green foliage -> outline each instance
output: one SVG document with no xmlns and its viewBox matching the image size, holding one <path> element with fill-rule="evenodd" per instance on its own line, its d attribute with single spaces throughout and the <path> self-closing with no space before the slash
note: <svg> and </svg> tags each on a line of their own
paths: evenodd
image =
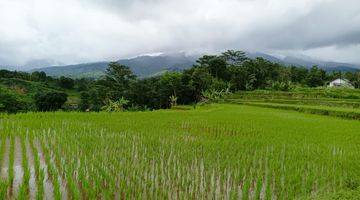
<svg viewBox="0 0 360 200">
<path fill-rule="evenodd" d="M 200 102 L 204 103 L 217 102 L 230 94 L 229 90 L 221 90 L 219 91 L 214 89 L 210 89 L 202 92 L 202 101 Z"/>
<path fill-rule="evenodd" d="M 306 82 L 308 86 L 312 87 L 323 86 L 325 84 L 326 78 L 326 72 L 324 70 L 320 69 L 316 66 L 313 66 L 310 70 L 308 75 L 306 79 Z"/>
<path fill-rule="evenodd" d="M 107 94 L 109 99 L 116 99 L 127 95 L 129 91 L 128 90 L 130 86 L 130 84 L 136 77 L 130 69 L 129 67 L 120 64 L 116 62 L 111 62 L 108 67 L 106 71 L 106 75 L 103 83 L 106 86 L 110 89 Z"/>
<path fill-rule="evenodd" d="M 129 105 L 137 110 L 169 108 L 175 104 L 186 105 L 192 105 L 203 100 L 203 91 L 220 91 L 228 89 L 232 92 L 262 90 L 266 89 L 274 91 L 291 91 L 298 87 L 311 87 L 315 91 L 337 78 L 347 78 L 357 89 L 360 85 L 360 72 L 348 72 L 344 74 L 340 72 L 327 73 L 315 65 L 310 69 L 302 67 L 288 66 L 278 63 L 274 63 L 262 58 L 249 59 L 243 51 L 229 50 L 218 55 L 205 55 L 199 58 L 193 67 L 180 72 L 176 72 L 167 69 L 153 77 L 143 78 L 137 78 L 128 66 L 123 65 L 118 62 L 89 64 L 95 69 L 97 64 L 102 67 L 108 64 L 105 75 L 96 80 L 83 78 L 74 80 L 67 77 L 53 78 L 48 76 L 43 72 L 35 72 L 31 73 L 0 70 L 0 87 L 4 86 L 7 92 L 2 92 L 5 100 L 0 100 L 0 112 L 12 112 L 40 110 L 34 97 L 38 97 L 37 92 L 48 93 L 52 92 L 67 93 L 69 97 L 63 108 L 67 110 L 98 111 L 110 100 L 115 101 L 123 97 L 129 100 Z M 341 92 L 329 92 L 328 96 L 342 95 Z M 150 58 L 145 60 L 152 64 Z M 356 98 L 350 95 L 346 98 Z M 56 109 L 60 108 L 55 104 Z"/>
<path fill-rule="evenodd" d="M 123 97 L 119 98 L 121 99 L 115 101 L 109 100 L 108 103 L 101 109 L 107 112 L 121 112 L 125 110 L 125 106 L 130 102 Z"/>
<path fill-rule="evenodd" d="M 26 110 L 27 105 L 28 106 L 26 102 L 25 102 L 15 93 L 10 90 L 3 88 L 0 85 L 0 112 L 4 112 L 13 113 Z"/>
<path fill-rule="evenodd" d="M 176 106 L 177 106 L 177 103 L 178 97 L 174 95 L 171 95 L 169 98 L 171 106 L 171 107 Z"/>
<path fill-rule="evenodd" d="M 36 71 L 32 73 L 31 74 L 30 76 L 32 81 L 39 81 L 43 82 L 47 80 L 48 78 L 45 72 L 40 72 Z"/>
<path fill-rule="evenodd" d="M 274 81 L 276 82 L 272 82 L 271 84 L 271 88 L 272 90 L 281 91 L 287 91 L 291 90 L 291 82 L 287 81 L 287 82 Z"/>
<path fill-rule="evenodd" d="M 54 111 L 58 110 L 63 106 L 67 99 L 67 95 L 68 96 L 66 93 L 56 92 L 51 92 L 47 93 L 39 93 L 35 95 L 34 99 L 36 106 L 39 111 Z"/>
<path fill-rule="evenodd" d="M 75 84 L 74 80 L 68 77 L 61 76 L 58 81 L 58 83 L 61 88 L 68 89 L 73 89 Z"/>
<path fill-rule="evenodd" d="M 87 92 L 84 91 L 80 93 L 80 99 L 79 108 L 81 111 L 85 111 L 90 109 L 91 105 L 90 98 L 90 94 Z"/>
</svg>

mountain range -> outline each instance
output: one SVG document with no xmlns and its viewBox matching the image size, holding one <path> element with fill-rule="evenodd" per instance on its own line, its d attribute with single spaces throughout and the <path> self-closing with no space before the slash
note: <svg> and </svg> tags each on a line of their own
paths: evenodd
<svg viewBox="0 0 360 200">
<path fill-rule="evenodd" d="M 146 55 L 138 56 L 133 58 L 117 60 L 116 62 L 130 67 L 133 72 L 140 77 L 147 77 L 157 75 L 169 71 L 180 71 L 189 68 L 194 65 L 200 56 L 193 55 L 189 56 L 184 53 L 177 53 L 173 54 Z M 255 52 L 257 53 L 247 53 L 247 56 L 251 58 L 261 57 L 270 61 L 287 65 L 303 66 L 309 68 L 316 65 L 327 71 L 356 71 L 360 70 L 360 65 L 354 64 L 322 61 L 306 57 L 285 56 L 281 57 L 263 53 Z M 103 75 L 109 63 L 108 61 L 104 61 L 100 62 L 86 63 L 81 64 L 71 65 L 53 66 L 33 69 L 29 72 L 38 71 L 43 71 L 47 74 L 53 76 L 67 76 L 75 78 L 88 77 L 96 78 Z"/>
</svg>

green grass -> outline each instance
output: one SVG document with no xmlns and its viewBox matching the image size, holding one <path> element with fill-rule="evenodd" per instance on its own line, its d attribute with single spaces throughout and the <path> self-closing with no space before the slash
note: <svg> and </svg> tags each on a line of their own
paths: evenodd
<svg viewBox="0 0 360 200">
<path fill-rule="evenodd" d="M 313 114 L 325 115 L 330 116 L 338 117 L 348 119 L 360 120 L 360 109 L 355 109 L 339 107 L 322 106 L 320 105 L 314 106 L 293 104 L 277 103 L 270 103 L 246 101 L 240 102 L 238 100 L 237 104 L 241 104 L 260 107 L 271 108 L 287 110 L 291 110 L 301 112 Z"/>
<path fill-rule="evenodd" d="M 310 89 L 304 88 L 299 88 L 288 92 L 272 91 L 267 90 L 245 91 L 231 94 L 224 98 L 222 102 L 234 104 L 244 104 L 254 106 L 272 108 L 297 111 L 314 114 L 325 115 L 350 119 L 360 120 L 360 90 L 354 89 L 343 89 L 321 88 Z"/>
<path fill-rule="evenodd" d="M 358 89 L 335 88 L 297 88 L 287 92 L 281 91 L 262 90 L 248 91 L 240 91 L 235 94 L 231 95 L 234 98 L 272 98 L 279 98 L 304 99 L 317 99 L 321 98 L 326 99 L 333 99 L 353 100 L 360 101 L 360 90 Z"/>
<path fill-rule="evenodd" d="M 235 199 L 240 197 L 244 199 L 273 198 L 282 199 L 335 198 L 339 196 L 358 194 L 360 183 L 360 121 L 275 109 L 241 105 L 215 104 L 213 105 L 199 106 L 195 109 L 163 110 L 147 112 L 101 113 L 28 113 L 13 115 L 2 115 L 0 121 L 0 133 L 3 137 L 28 135 L 34 141 L 41 141 L 50 172 L 54 178 L 58 176 L 67 182 L 68 193 L 73 198 L 132 199 L 172 199 L 176 198 L 187 199 L 213 199 L 226 198 Z M 50 162 L 50 154 L 55 157 Z"/>
</svg>

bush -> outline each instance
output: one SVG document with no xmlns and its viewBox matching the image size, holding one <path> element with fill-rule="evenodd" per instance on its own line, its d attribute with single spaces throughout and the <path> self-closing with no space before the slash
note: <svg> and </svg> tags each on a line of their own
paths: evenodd
<svg viewBox="0 0 360 200">
<path fill-rule="evenodd" d="M 291 83 L 289 82 L 282 82 L 276 81 L 271 83 L 271 88 L 272 90 L 281 91 L 287 91 L 291 90 Z"/>
<path fill-rule="evenodd" d="M 40 93 L 36 94 L 34 98 L 35 104 L 38 110 L 41 111 L 55 111 L 61 108 L 67 100 L 67 94 L 62 92 L 51 92 L 47 93 Z"/>
<path fill-rule="evenodd" d="M 59 86 L 66 89 L 73 89 L 75 83 L 73 79 L 67 77 L 61 76 L 58 83 L 59 83 Z"/>
<path fill-rule="evenodd" d="M 89 109 L 90 109 L 91 104 L 90 103 L 90 94 L 87 92 L 81 92 L 80 95 L 80 99 L 79 108 L 81 111 L 85 111 Z"/>
<path fill-rule="evenodd" d="M 17 112 L 24 110 L 26 110 L 26 102 L 23 102 L 19 97 L 7 90 L 0 87 L 0 112 L 16 113 Z"/>
</svg>

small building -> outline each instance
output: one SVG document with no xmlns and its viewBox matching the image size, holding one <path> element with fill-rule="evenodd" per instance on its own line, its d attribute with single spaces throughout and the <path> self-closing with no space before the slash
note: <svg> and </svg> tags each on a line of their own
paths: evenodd
<svg viewBox="0 0 360 200">
<path fill-rule="evenodd" d="M 343 79 L 339 78 L 340 79 L 337 79 L 333 81 L 332 80 L 329 84 L 329 87 L 339 87 L 350 88 L 354 88 L 354 87 L 347 79 Z"/>
</svg>

